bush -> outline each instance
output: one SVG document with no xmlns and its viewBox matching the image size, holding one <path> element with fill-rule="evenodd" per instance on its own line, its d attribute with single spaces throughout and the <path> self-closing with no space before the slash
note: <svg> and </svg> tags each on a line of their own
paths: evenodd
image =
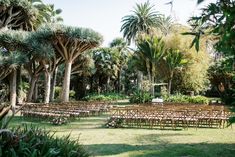
<svg viewBox="0 0 235 157">
<path fill-rule="evenodd" d="M 198 95 L 199 96 L 190 96 L 178 94 L 176 95 L 172 95 L 164 97 L 164 101 L 167 102 L 183 103 L 187 103 L 200 104 L 209 104 L 209 99 L 206 97 Z"/>
<path fill-rule="evenodd" d="M 59 99 L 60 96 L 62 91 L 62 87 L 56 86 L 55 89 L 55 99 Z M 70 90 L 69 95 L 69 97 L 74 99 L 75 97 L 76 92 L 74 90 Z"/>
<path fill-rule="evenodd" d="M 126 96 L 121 94 L 115 93 L 106 93 L 102 94 L 98 95 L 100 94 L 93 94 L 87 95 L 87 96 L 83 98 L 83 100 L 90 101 L 109 101 L 118 100 L 125 99 L 126 97 Z"/>
<path fill-rule="evenodd" d="M 24 127 L 13 129 L 13 131 L 6 130 L 0 132 L 0 156 L 9 157 L 17 156 L 22 157 L 43 157 L 41 156 L 50 157 L 55 157 L 59 156 L 68 157 L 85 157 L 90 156 L 78 142 L 74 140 L 70 140 L 68 136 L 61 138 L 55 137 L 53 136 L 55 135 L 48 131 L 34 127 L 30 127 L 24 126 Z"/>
<path fill-rule="evenodd" d="M 209 99 L 206 97 L 202 96 L 198 95 L 200 96 L 195 96 L 187 98 L 189 99 L 189 103 L 200 104 L 209 104 Z"/>
<path fill-rule="evenodd" d="M 135 91 L 131 97 L 130 95 L 130 103 L 144 103 L 151 102 L 152 101 L 152 97 L 151 94 L 147 93 L 149 92 L 143 91 L 136 91 L 136 93 Z"/>
</svg>

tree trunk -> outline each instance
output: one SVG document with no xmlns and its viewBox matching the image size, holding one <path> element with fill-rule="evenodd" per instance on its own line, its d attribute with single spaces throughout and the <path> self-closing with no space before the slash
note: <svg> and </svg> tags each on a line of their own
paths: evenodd
<svg viewBox="0 0 235 157">
<path fill-rule="evenodd" d="M 168 93 L 170 96 L 171 92 L 171 89 L 173 76 L 174 73 L 172 72 L 170 75 L 170 76 L 168 84 Z"/>
<path fill-rule="evenodd" d="M 38 92 L 39 88 L 38 90 L 39 85 L 37 84 L 38 78 L 37 79 L 35 85 L 33 96 L 33 102 L 37 102 L 38 100 Z"/>
<path fill-rule="evenodd" d="M 53 102 L 54 100 L 55 89 L 56 83 L 56 79 L 57 75 L 58 67 L 56 67 L 54 72 L 53 75 L 52 81 L 51 84 L 50 98 L 50 101 Z"/>
<path fill-rule="evenodd" d="M 110 79 L 109 75 L 107 79 L 106 90 L 108 92 L 110 92 Z"/>
<path fill-rule="evenodd" d="M 69 100 L 70 83 L 70 79 L 71 73 L 72 62 L 66 62 L 65 68 L 65 72 L 64 77 L 62 90 L 61 101 L 64 102 L 68 102 Z"/>
<path fill-rule="evenodd" d="M 151 94 L 154 98 L 154 92 L 155 94 L 154 87 L 154 76 L 151 76 L 151 82 L 150 80 L 151 84 Z"/>
<path fill-rule="evenodd" d="M 91 76 L 90 79 L 90 93 L 93 93 L 93 76 Z"/>
<path fill-rule="evenodd" d="M 44 103 L 49 103 L 50 97 L 51 82 L 51 73 L 49 72 L 45 72 L 45 92 L 44 99 Z"/>
<path fill-rule="evenodd" d="M 141 71 L 138 71 L 137 74 L 137 89 L 140 90 L 141 90 L 142 87 L 141 82 L 142 84 L 142 79 L 143 75 Z"/>
<path fill-rule="evenodd" d="M 27 95 L 27 102 L 31 102 L 32 100 L 33 95 L 35 87 L 37 80 L 37 76 L 32 76 L 30 83 L 30 88 Z"/>
<path fill-rule="evenodd" d="M 168 95 L 172 94 L 171 93 L 172 80 L 172 78 L 170 78 L 168 84 Z"/>
<path fill-rule="evenodd" d="M 17 90 L 16 88 L 17 92 L 16 91 L 17 95 L 17 103 L 22 103 L 23 98 L 22 97 L 22 82 L 21 71 L 22 67 L 20 66 L 17 70 Z"/>
<path fill-rule="evenodd" d="M 121 73 L 122 69 L 121 67 L 119 72 L 118 70 L 118 90 L 117 88 L 118 92 L 119 93 L 120 93 L 121 87 Z"/>
<path fill-rule="evenodd" d="M 15 70 L 13 70 L 11 74 L 10 89 L 10 104 L 14 113 L 15 110 L 16 104 L 16 88 L 17 84 L 16 86 L 17 78 L 17 71 Z"/>
</svg>

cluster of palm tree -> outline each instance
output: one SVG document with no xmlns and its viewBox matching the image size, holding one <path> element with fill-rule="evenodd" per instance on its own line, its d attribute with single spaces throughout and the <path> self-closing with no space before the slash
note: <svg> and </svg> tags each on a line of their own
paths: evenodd
<svg viewBox="0 0 235 157">
<path fill-rule="evenodd" d="M 134 8 L 133 14 L 123 17 L 121 31 L 123 32 L 123 36 L 129 43 L 134 40 L 137 47 L 137 49 L 133 55 L 134 63 L 139 71 L 146 73 L 147 77 L 150 82 L 151 86 L 150 90 L 152 95 L 154 95 L 154 84 L 156 80 L 158 74 L 163 74 L 159 72 L 163 67 L 167 72 L 165 72 L 163 77 L 167 78 L 168 82 L 168 91 L 170 94 L 173 76 L 176 69 L 185 65 L 186 61 L 184 58 L 183 52 L 179 52 L 179 50 L 171 48 L 166 46 L 164 38 L 170 33 L 173 27 L 173 23 L 171 17 L 166 17 L 160 14 L 154 10 L 154 5 L 151 5 L 148 1 L 142 4 L 137 4 L 135 10 Z M 142 87 L 139 84 L 138 87 Z M 138 82 L 141 83 L 140 79 Z"/>
</svg>

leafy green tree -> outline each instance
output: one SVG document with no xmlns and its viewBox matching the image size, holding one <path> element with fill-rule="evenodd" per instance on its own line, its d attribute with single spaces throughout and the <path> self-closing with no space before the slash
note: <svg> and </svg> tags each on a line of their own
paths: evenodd
<svg viewBox="0 0 235 157">
<path fill-rule="evenodd" d="M 96 72 L 94 75 L 97 77 L 98 77 L 98 84 L 99 88 L 102 88 L 102 85 L 105 84 L 106 86 L 106 91 L 110 91 L 111 87 L 111 79 L 115 79 L 118 77 L 118 73 L 120 65 L 119 60 L 119 52 L 114 49 L 110 48 L 99 48 L 93 52 L 93 58 L 95 62 Z"/>
<path fill-rule="evenodd" d="M 166 68 L 168 72 L 168 94 L 172 93 L 171 92 L 172 81 L 174 74 L 178 68 L 180 68 L 186 65 L 188 62 L 185 58 L 184 60 L 184 56 L 181 51 L 180 53 L 178 50 L 169 49 L 165 57 L 164 58 L 165 63 L 167 68 Z"/>
<path fill-rule="evenodd" d="M 138 48 L 135 54 L 140 57 L 139 58 L 140 62 L 144 62 L 146 67 L 148 78 L 151 83 L 151 93 L 154 97 L 154 82 L 157 71 L 157 69 L 159 62 L 163 57 L 166 51 L 165 45 L 164 41 L 160 38 L 154 37 L 147 37 L 143 40 L 138 42 L 137 47 Z"/>
<path fill-rule="evenodd" d="M 168 49 L 177 50 L 179 50 L 183 56 L 183 60 L 187 60 L 188 63 L 180 68 L 176 68 L 174 74 L 172 81 L 172 92 L 178 92 L 187 93 L 191 91 L 194 91 L 195 93 L 199 93 L 203 91 L 207 90 L 209 83 L 207 70 L 208 70 L 211 60 L 209 53 L 207 51 L 207 42 L 208 38 L 205 37 L 201 38 L 201 39 L 200 43 L 201 47 L 200 51 L 196 52 L 196 50 L 192 48 L 190 48 L 192 38 L 193 37 L 189 36 L 182 35 L 183 32 L 187 32 L 190 28 L 186 27 L 187 26 L 180 25 L 176 24 L 178 25 L 173 25 L 172 32 L 163 38 Z M 168 69 L 164 62 L 163 61 L 162 67 L 159 72 L 159 73 L 163 79 L 169 82 L 169 74 Z"/>
<path fill-rule="evenodd" d="M 235 19 L 235 10 L 234 12 L 235 3 L 234 1 L 226 0 L 220 0 L 215 3 L 210 3 L 207 7 L 202 10 L 201 16 L 191 18 L 190 21 L 192 28 L 191 32 L 184 33 L 187 35 L 192 35 L 195 37 L 192 43 L 193 44 L 194 44 L 198 52 L 199 48 L 199 41 L 202 36 L 209 35 L 213 35 L 216 42 L 215 47 L 216 50 L 223 53 L 227 55 L 233 55 L 234 57 L 235 46 L 234 39 L 235 35 L 234 31 Z"/>
<path fill-rule="evenodd" d="M 232 71 L 230 72 L 234 72 L 235 68 L 235 45 L 234 41 L 235 35 L 234 31 L 235 19 L 235 2 L 230 0 L 219 0 L 214 3 L 210 3 L 208 6 L 203 9 L 202 8 L 202 12 L 200 16 L 195 16 L 190 19 L 191 26 L 192 28 L 191 30 L 183 34 L 187 35 L 191 35 L 195 37 L 192 41 L 192 47 L 194 45 L 197 51 L 199 50 L 199 45 L 200 47 L 199 41 L 205 36 L 212 36 L 212 39 L 215 44 L 214 45 L 214 49 L 218 52 L 227 57 L 232 57 L 233 59 L 233 64 L 231 64 L 231 67 Z M 231 88 L 227 90 L 231 91 L 230 98 L 235 93 L 233 89 L 231 89 L 235 87 L 230 86 L 232 87 Z"/>
</svg>

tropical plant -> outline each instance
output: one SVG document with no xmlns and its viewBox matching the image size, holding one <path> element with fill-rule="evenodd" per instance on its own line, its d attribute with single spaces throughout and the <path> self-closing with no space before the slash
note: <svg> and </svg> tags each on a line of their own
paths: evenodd
<svg viewBox="0 0 235 157">
<path fill-rule="evenodd" d="M 172 81 L 174 74 L 177 69 L 182 67 L 186 65 L 188 62 L 185 58 L 184 60 L 184 56 L 181 51 L 180 53 L 179 50 L 168 49 L 168 51 L 165 57 L 164 56 L 165 65 L 166 63 L 166 68 L 168 72 L 168 94 L 172 93 L 171 92 Z"/>
<path fill-rule="evenodd" d="M 127 65 L 127 62 L 130 56 L 130 52 L 127 46 L 127 44 L 124 40 L 123 38 L 116 38 L 110 43 L 110 47 L 113 49 L 117 50 L 117 54 L 119 62 L 118 72 L 118 76 L 117 80 L 118 78 L 117 88 L 118 92 L 120 92 L 121 86 L 121 77 L 123 76 L 121 76 L 123 72 L 123 67 Z"/>
<path fill-rule="evenodd" d="M 34 29 L 34 25 L 33 24 L 35 20 L 37 17 L 37 11 L 30 1 L 26 0 L 1 0 L 0 3 L 1 8 L 0 12 L 1 14 L 1 18 L 0 29 L 5 28 L 9 29 L 13 29 L 18 30 L 18 29 L 29 30 L 29 31 Z"/>
<path fill-rule="evenodd" d="M 148 0 L 147 2 L 139 4 L 136 4 L 136 6 L 134 9 L 133 14 L 129 15 L 123 17 L 122 20 L 121 32 L 123 32 L 123 37 L 130 43 L 131 41 L 136 39 L 136 37 L 142 33 L 150 34 L 152 28 L 157 26 L 159 20 L 160 14 L 154 10 L 154 5 L 151 5 Z"/>
<path fill-rule="evenodd" d="M 154 95 L 154 83 L 157 70 L 156 70 L 160 60 L 162 59 L 165 54 L 166 50 L 164 41 L 160 38 L 154 37 L 150 37 L 148 36 L 144 39 L 142 39 L 138 42 L 137 47 L 138 48 L 134 55 L 138 56 L 138 59 L 137 57 L 138 62 L 142 62 L 142 66 L 143 65 L 146 67 L 147 73 L 148 78 L 151 83 L 151 93 L 153 97 Z"/>
<path fill-rule="evenodd" d="M 159 20 L 158 27 L 157 27 L 164 36 L 165 36 L 171 33 L 171 31 L 173 27 L 173 21 L 171 17 L 170 16 L 164 17 L 166 16 L 161 16 Z"/>
<path fill-rule="evenodd" d="M 110 91 L 111 79 L 115 79 L 118 78 L 118 73 L 120 65 L 120 55 L 117 49 L 107 48 L 98 48 L 100 49 L 96 49 L 93 53 L 93 58 L 95 62 L 96 72 L 94 75 L 97 77 L 98 77 L 98 84 L 99 88 L 102 88 L 101 84 L 106 84 L 106 91 Z"/>
<path fill-rule="evenodd" d="M 122 20 L 121 32 L 123 32 L 123 36 L 128 42 L 129 45 L 134 39 L 134 41 L 143 34 L 151 34 L 151 30 L 155 27 L 157 26 L 160 14 L 154 10 L 154 5 L 151 5 L 148 0 L 147 2 L 139 4 L 136 4 L 136 6 L 134 9 L 133 14 L 129 15 L 123 17 Z M 142 74 L 139 70 L 137 73 L 137 85 L 138 89 L 141 89 L 141 83 L 143 75 Z"/>
<path fill-rule="evenodd" d="M 61 100 L 65 102 L 69 101 L 69 97 L 70 79 L 72 65 L 75 60 L 79 57 L 79 55 L 87 50 L 91 49 L 98 46 L 102 42 L 102 38 L 101 35 L 94 31 L 89 29 L 83 28 L 78 28 L 60 25 L 56 25 L 55 24 L 51 25 L 45 25 L 38 29 L 38 31 L 34 34 L 38 41 L 45 44 L 50 44 L 53 48 L 56 54 L 62 58 L 65 64 L 65 71 L 63 85 L 63 90 Z"/>
<path fill-rule="evenodd" d="M 130 96 L 130 103 L 138 103 L 136 104 L 143 103 L 147 103 L 152 101 L 153 96 L 150 96 L 152 95 L 145 91 L 137 91 L 133 93 L 134 94 Z"/>
<path fill-rule="evenodd" d="M 89 155 L 82 145 L 79 144 L 77 139 L 75 140 L 71 140 L 69 135 L 61 138 L 55 137 L 54 134 L 49 131 L 35 127 L 31 126 L 22 126 L 24 127 L 19 127 L 14 129 L 11 131 L 6 129 L 0 131 L 0 140 L 1 138 L 0 148 L 1 156 L 7 157 L 18 156 L 30 157 L 35 156 L 33 157 L 46 156 L 54 156 L 75 157 L 85 157 L 89 156 Z"/>
<path fill-rule="evenodd" d="M 2 30 L 0 34 L 0 46 L 3 47 L 0 52 L 0 67 L 2 67 L 2 77 L 1 79 L 7 76 L 8 75 L 10 75 L 10 104 L 14 110 L 16 103 L 16 93 L 17 87 L 16 83 L 17 75 L 17 69 L 27 61 L 25 58 L 24 48 L 23 48 L 25 44 L 24 41 L 27 36 L 27 33 L 23 31 L 5 30 L 7 31 Z"/>
</svg>

